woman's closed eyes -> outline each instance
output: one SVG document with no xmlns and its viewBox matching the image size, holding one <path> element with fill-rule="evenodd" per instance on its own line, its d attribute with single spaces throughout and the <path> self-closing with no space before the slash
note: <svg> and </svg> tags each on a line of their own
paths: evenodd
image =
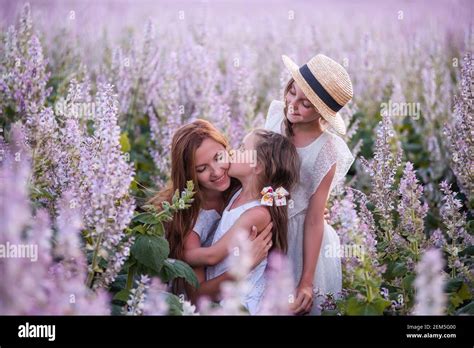
<svg viewBox="0 0 474 348">
<path fill-rule="evenodd" d="M 203 173 L 207 167 L 208 166 L 207 164 L 203 164 L 196 167 L 196 171 L 199 173 Z M 216 162 L 219 162 L 223 157 L 222 153 L 216 153 L 213 159 L 215 163 Z"/>
</svg>

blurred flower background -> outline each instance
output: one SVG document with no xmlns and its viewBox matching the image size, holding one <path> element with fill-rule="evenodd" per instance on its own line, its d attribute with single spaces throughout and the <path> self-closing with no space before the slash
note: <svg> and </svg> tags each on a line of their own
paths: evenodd
<svg viewBox="0 0 474 348">
<path fill-rule="evenodd" d="M 164 186 L 169 174 L 171 137 L 177 128 L 199 117 L 212 121 L 235 145 L 250 129 L 263 126 L 270 101 L 281 98 L 289 76 L 280 59 L 285 53 L 301 64 L 319 52 L 332 57 L 347 69 L 354 84 L 354 99 L 343 112 L 349 131 L 345 138 L 357 159 L 345 184 L 330 200 L 331 220 L 345 246 L 358 246 L 363 256 L 343 255 L 343 294 L 323 294 L 322 311 L 327 315 L 473 314 L 473 180 L 474 160 L 473 81 L 474 15 L 471 1 L 273 1 L 18 1 L 0 0 L 0 159 L 0 242 L 39 245 L 38 262 L 0 257 L 0 314 L 196 314 L 193 305 L 169 293 L 164 284 L 178 277 L 195 284 L 195 277 L 186 263 L 168 258 L 169 248 L 162 229 L 165 217 L 142 207 L 146 199 Z M 284 255 L 273 255 L 272 277 L 280 283 L 270 286 L 263 314 L 287 314 L 285 297 L 270 295 L 279 286 L 290 287 L 291 282 L 275 275 L 278 271 L 288 279 Z M 232 299 L 237 291 L 226 285 L 224 308 L 206 307 L 205 314 L 237 314 L 240 310 Z M 192 201 L 192 187 L 187 187 L 166 208 L 167 219 Z"/>
</svg>

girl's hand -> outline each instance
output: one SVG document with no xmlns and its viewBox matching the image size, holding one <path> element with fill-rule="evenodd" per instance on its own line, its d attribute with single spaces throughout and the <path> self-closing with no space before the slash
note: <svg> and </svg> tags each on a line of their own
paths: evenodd
<svg viewBox="0 0 474 348">
<path fill-rule="evenodd" d="M 303 315 L 309 313 L 312 307 L 313 303 L 313 284 L 307 283 L 300 283 L 296 290 L 296 299 L 291 308 L 295 315 Z"/>
<path fill-rule="evenodd" d="M 257 230 L 256 226 L 252 226 L 251 232 L 249 237 L 251 246 L 251 253 L 253 261 L 252 268 L 253 269 L 268 256 L 268 252 L 272 245 L 272 234 L 271 230 L 273 225 L 271 221 L 257 236 Z"/>
</svg>

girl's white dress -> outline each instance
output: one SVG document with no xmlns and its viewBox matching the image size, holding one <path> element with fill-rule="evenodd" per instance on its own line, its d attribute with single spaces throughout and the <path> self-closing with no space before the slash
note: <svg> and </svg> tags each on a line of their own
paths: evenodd
<svg viewBox="0 0 474 348">
<path fill-rule="evenodd" d="M 300 180 L 291 193 L 293 204 L 289 206 L 288 239 L 288 256 L 292 264 L 295 284 L 299 282 L 303 267 L 303 247 L 304 225 L 307 210 L 311 196 L 317 189 L 320 183 L 332 166 L 336 163 L 336 173 L 331 185 L 331 189 L 343 180 L 354 160 L 352 155 L 344 140 L 327 130 L 308 146 L 297 149 L 301 161 Z M 323 240 L 314 277 L 314 290 L 316 294 L 324 294 L 331 293 L 337 297 L 342 289 L 342 279 L 341 260 L 339 256 L 340 242 L 338 235 L 332 227 L 325 222 Z M 265 125 L 266 129 L 282 134 L 282 123 L 284 119 L 284 102 L 275 100 L 270 105 Z M 324 298 L 315 295 L 311 314 L 320 314 L 318 306 Z"/>
<path fill-rule="evenodd" d="M 265 269 L 267 265 L 267 259 L 265 259 L 259 264 L 248 274 L 246 279 L 249 286 L 247 290 L 241 299 L 242 304 L 252 315 L 257 313 L 265 290 Z M 260 201 L 256 200 L 246 203 L 236 208 L 229 210 L 234 200 L 238 197 L 242 190 L 240 188 L 232 197 L 223 213 L 218 226 L 214 234 L 212 244 L 214 244 L 227 232 L 228 232 L 240 216 L 246 211 L 256 206 L 260 206 Z M 206 276 L 207 280 L 215 278 L 229 270 L 229 256 L 222 261 L 214 266 L 207 267 L 206 272 Z"/>
</svg>

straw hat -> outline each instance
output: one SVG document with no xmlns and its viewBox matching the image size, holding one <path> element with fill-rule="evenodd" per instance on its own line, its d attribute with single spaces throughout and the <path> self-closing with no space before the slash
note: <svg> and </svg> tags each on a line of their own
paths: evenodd
<svg viewBox="0 0 474 348">
<path fill-rule="evenodd" d="M 281 56 L 285 65 L 298 85 L 309 100 L 317 109 L 325 120 L 339 133 L 343 135 L 346 133 L 346 127 L 343 120 L 338 111 L 352 99 L 353 95 L 353 90 L 350 78 L 346 70 L 339 64 L 330 58 L 322 54 L 318 54 L 311 59 L 308 63 L 300 67 L 286 55 Z"/>
</svg>

